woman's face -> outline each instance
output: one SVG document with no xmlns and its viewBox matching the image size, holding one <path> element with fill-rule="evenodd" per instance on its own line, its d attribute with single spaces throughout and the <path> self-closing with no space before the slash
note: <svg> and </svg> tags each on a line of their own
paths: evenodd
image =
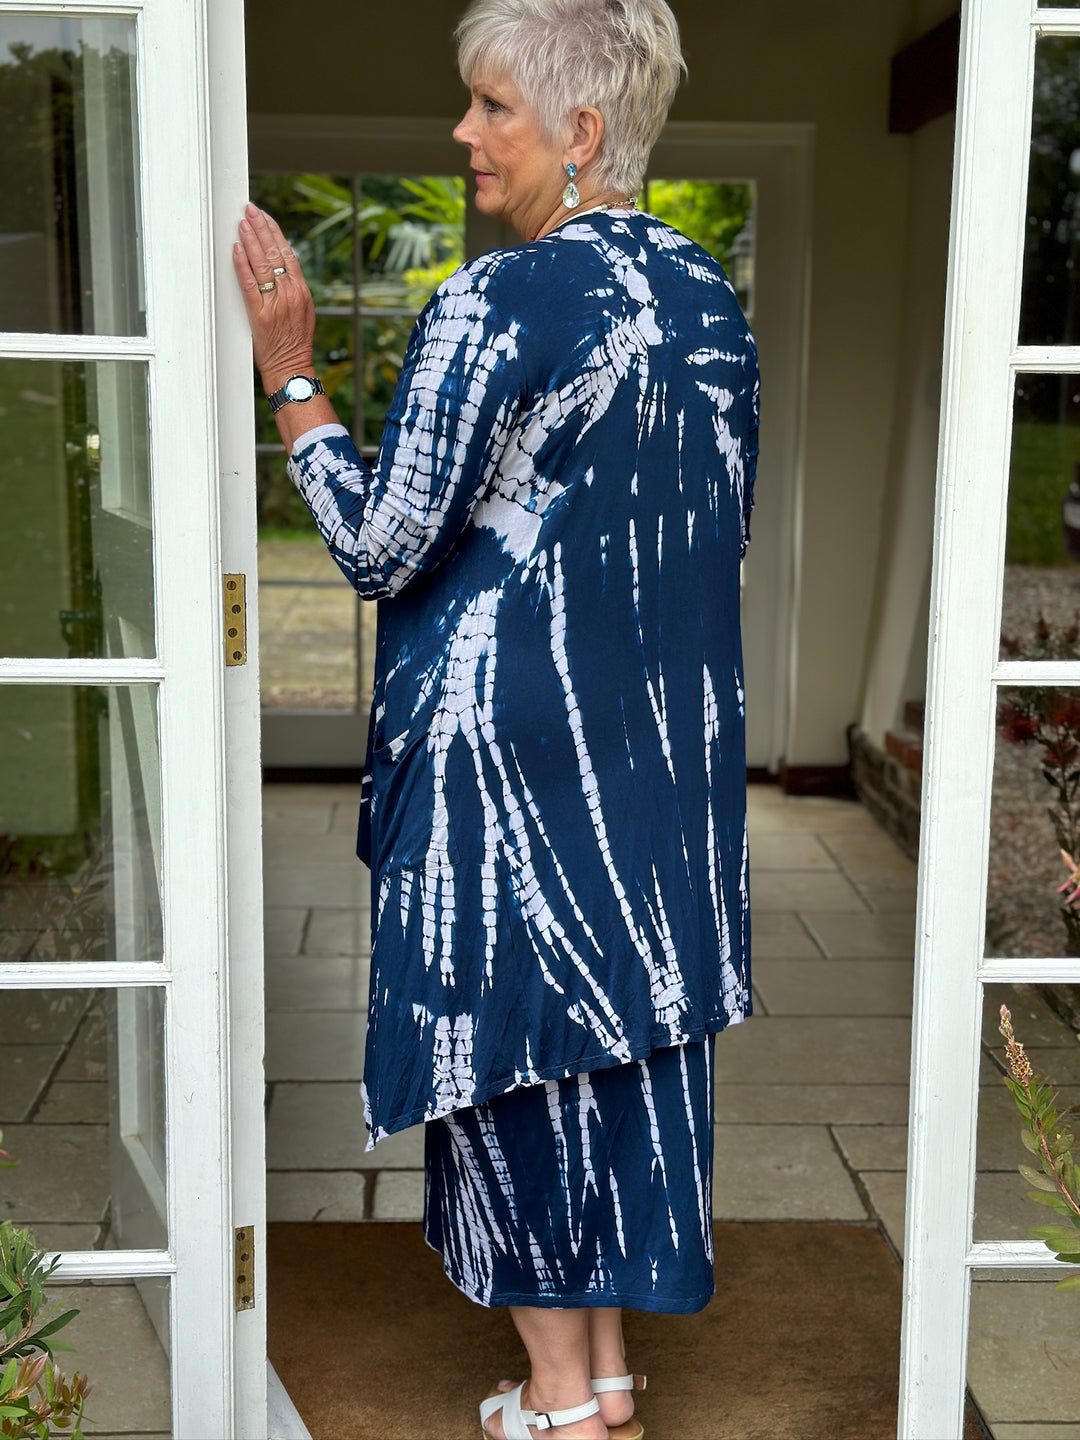
<svg viewBox="0 0 1080 1440">
<path fill-rule="evenodd" d="M 456 140 L 470 148 L 470 165 L 476 175 L 476 207 L 483 213 L 510 224 L 523 239 L 533 239 L 555 215 L 566 180 L 562 146 L 542 136 L 536 113 L 526 105 L 516 85 L 503 77 L 479 74 L 473 79 L 470 107 L 452 134 Z"/>
</svg>

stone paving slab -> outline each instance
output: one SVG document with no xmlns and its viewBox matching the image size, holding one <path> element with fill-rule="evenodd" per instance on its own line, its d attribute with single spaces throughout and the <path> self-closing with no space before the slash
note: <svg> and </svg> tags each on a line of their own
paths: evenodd
<svg viewBox="0 0 1080 1440">
<path fill-rule="evenodd" d="M 376 1176 L 372 1218 L 377 1221 L 419 1221 L 423 1218 L 424 1202 L 424 1174 L 422 1170 L 401 1171 L 383 1170 Z"/>
<path fill-rule="evenodd" d="M 806 1019 L 783 1016 L 764 1016 L 731 1028 L 719 1037 L 716 1048 L 716 1073 L 718 1081 L 745 1082 L 766 1077 L 775 1084 L 906 1084 L 910 1068 L 910 1022 L 904 1019 L 869 1016 Z"/>
<path fill-rule="evenodd" d="M 765 1132 L 760 1126 L 716 1125 L 713 1197 L 716 1220 L 866 1220 L 867 1212 L 824 1126 L 771 1125 Z"/>
<path fill-rule="evenodd" d="M 826 870 L 835 871 L 838 864 L 817 835 L 803 832 L 768 831 L 756 837 L 751 854 L 752 869 L 755 874 L 773 871 Z"/>
<path fill-rule="evenodd" d="M 62 1052 L 57 1045 L 29 1045 L 9 1044 L 5 1042 L 0 1050 L 0 1123 L 17 1122 L 26 1120 L 54 1065 Z"/>
<path fill-rule="evenodd" d="M 847 1161 L 854 1171 L 905 1171 L 907 1161 L 908 1131 L 907 1125 L 851 1125 L 833 1127 L 833 1133 Z"/>
<path fill-rule="evenodd" d="M 60 1337 L 74 1349 L 57 1357 L 62 1368 L 69 1376 L 76 1368 L 92 1377 L 93 1391 L 88 1407 L 94 1426 L 86 1425 L 87 1437 L 109 1431 L 127 1436 L 130 1432 L 171 1433 L 169 1363 L 134 1284 L 50 1286 L 57 1298 L 80 1312 Z"/>
<path fill-rule="evenodd" d="M 999 1422 L 994 1428 L 994 1440 L 1080 1440 L 1080 1423 L 1055 1423 L 1051 1422 L 1028 1424 L 1022 1423 L 1016 1424 Z"/>
<path fill-rule="evenodd" d="M 109 1119 L 109 1107 L 108 1084 L 101 1082 L 64 1082 L 57 1081 L 50 1086 L 46 1096 L 34 1117 L 34 1124 L 107 1124 Z"/>
<path fill-rule="evenodd" d="M 765 794 L 767 787 L 751 787 L 749 794 L 749 827 L 752 845 L 755 836 L 777 830 L 783 831 L 802 830 L 821 835 L 849 829 L 864 834 L 878 833 L 875 823 L 865 810 L 856 802 Z"/>
<path fill-rule="evenodd" d="M 850 880 L 840 873 L 825 871 L 767 872 L 751 875 L 751 905 L 753 914 L 775 911 L 807 910 L 867 914 L 866 903 Z"/>
<path fill-rule="evenodd" d="M 1057 1218 L 1052 1212 L 1029 1199 L 1028 1192 L 1032 1188 L 1015 1169 L 1011 1172 L 987 1172 L 978 1174 L 976 1180 L 973 1238 L 980 1242 L 1029 1240 L 1031 1227 L 1055 1222 Z M 1023 1162 L 1018 1158 L 1017 1163 L 1027 1163 L 1026 1151 Z"/>
<path fill-rule="evenodd" d="M 370 909 L 366 905 L 351 909 L 316 908 L 312 910 L 303 945 L 303 954 L 311 956 L 336 956 L 363 957 L 366 964 L 370 948 L 371 926 Z"/>
<path fill-rule="evenodd" d="M 3 1005 L 3 1033 L 6 1044 L 9 1040 L 30 1044 L 62 1044 L 71 1039 L 87 1006 L 89 998 L 86 990 L 65 991 L 51 990 L 5 991 Z"/>
<path fill-rule="evenodd" d="M 4 1148 L 20 1162 L 15 1168 L 0 1171 L 0 1219 L 17 1216 L 29 1217 L 34 1226 L 45 1221 L 65 1223 L 91 1222 L 97 1224 L 104 1212 L 110 1191 L 107 1157 L 108 1131 L 104 1125 L 20 1125 L 4 1126 Z"/>
<path fill-rule="evenodd" d="M 305 928 L 310 911 L 304 906 L 287 907 L 273 905 L 264 907 L 264 953 L 267 958 L 282 956 L 294 956 L 299 954 Z"/>
<path fill-rule="evenodd" d="M 358 1085 L 363 1075 L 365 1024 L 363 1013 L 327 1011 L 286 1013 L 271 1011 L 266 1016 L 266 1076 L 269 1081 L 356 1081 Z"/>
<path fill-rule="evenodd" d="M 55 1075 L 58 1081 L 106 1081 L 108 1077 L 108 1022 L 102 1005 L 98 1003 L 89 1009 L 81 1022 L 78 1032 L 66 1058 Z"/>
<path fill-rule="evenodd" d="M 366 1219 L 366 1173 L 355 1170 L 282 1172 L 270 1170 L 267 1176 L 267 1219 L 271 1222 L 358 1222 Z"/>
<path fill-rule="evenodd" d="M 787 1085 L 768 1083 L 733 1084 L 725 1080 L 715 1086 L 717 1122 L 821 1124 L 906 1124 L 908 1113 L 908 1088 L 901 1084 L 824 1085 L 818 1084 Z"/>
<path fill-rule="evenodd" d="M 1076 1295 L 1042 1284 L 1008 1279 L 998 1283 L 977 1281 L 972 1284 L 971 1311 L 972 1344 L 968 1356 L 968 1379 L 982 1413 L 994 1429 L 1003 1422 L 1069 1421 L 1080 1425 L 1080 1328 L 1076 1323 Z"/>
<path fill-rule="evenodd" d="M 911 1015 L 913 968 L 909 961 L 884 959 L 866 961 L 813 959 L 785 960 L 765 958 L 752 963 L 754 981 L 769 1015 L 877 1015 L 902 1017 Z"/>
<path fill-rule="evenodd" d="M 285 906 L 329 906 L 355 908 L 360 905 L 369 888 L 367 874 L 357 861 L 331 866 L 318 866 L 303 864 L 288 866 L 271 866 L 264 870 L 264 886 L 267 895 L 273 897 L 277 904 Z"/>
<path fill-rule="evenodd" d="M 297 864 L 323 866 L 349 866 L 360 872 L 363 868 L 355 853 L 355 836 L 331 832 L 305 835 L 302 841 L 285 826 L 275 825 L 273 829 L 267 831 L 264 836 L 263 849 L 264 870 Z"/>
<path fill-rule="evenodd" d="M 863 1172 L 860 1179 L 866 1191 L 873 1211 L 878 1217 L 884 1232 L 900 1257 L 904 1252 L 904 1234 L 906 1195 L 906 1174 L 901 1171 Z"/>
<path fill-rule="evenodd" d="M 799 917 L 824 954 L 831 958 L 870 958 L 877 956 L 914 959 L 914 917 L 906 913 L 864 914 L 836 914 L 804 906 Z"/>
<path fill-rule="evenodd" d="M 368 1003 L 368 979 L 369 963 L 366 957 L 356 958 L 349 956 L 319 957 L 303 956 L 274 959 L 267 964 L 265 980 L 265 999 L 267 1012 L 320 1011 L 335 1011 L 366 1012 Z"/>
<path fill-rule="evenodd" d="M 823 952 L 811 936 L 807 928 L 796 915 L 785 912 L 759 912 L 754 910 L 751 917 L 753 959 L 776 958 L 821 958 Z"/>
<path fill-rule="evenodd" d="M 423 1128 L 418 1126 L 386 1138 L 371 1152 L 365 1150 L 367 1139 L 358 1087 L 355 1083 L 281 1083 L 274 1084 L 267 1119 L 267 1165 L 272 1170 L 324 1170 L 402 1168 L 417 1168 L 423 1165 Z"/>
<path fill-rule="evenodd" d="M 877 913 L 908 915 L 913 927 L 916 905 L 916 885 L 896 887 L 892 886 L 883 886 L 855 881 L 856 887 L 870 908 Z"/>
</svg>

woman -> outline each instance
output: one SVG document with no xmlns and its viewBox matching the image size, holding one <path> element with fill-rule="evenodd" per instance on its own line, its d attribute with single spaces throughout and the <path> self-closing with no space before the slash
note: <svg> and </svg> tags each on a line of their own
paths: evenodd
<svg viewBox="0 0 1080 1440">
<path fill-rule="evenodd" d="M 467 263 L 438 289 L 416 324 L 375 465 L 366 466 L 314 382 L 311 298 L 277 224 L 249 205 L 234 258 L 254 331 L 256 359 L 290 457 L 290 471 L 338 564 L 361 595 L 380 597 L 374 700 L 359 851 L 372 867 L 375 916 L 365 1102 L 373 1139 L 426 1120 L 426 1234 L 454 1283 L 481 1305 L 508 1306 L 531 1359 L 529 1382 L 503 1386 L 480 1407 L 486 1434 L 508 1440 L 627 1440 L 639 1436 L 619 1307 L 690 1313 L 711 1296 L 712 1034 L 750 1013 L 739 583 L 756 460 L 757 370 L 753 343 L 721 267 L 680 234 L 634 207 L 649 154 L 683 69 L 675 21 L 664 0 L 476 0 L 458 29 L 460 67 L 472 101 L 454 136 L 468 148 L 480 210 L 513 226 L 523 243 Z"/>
</svg>

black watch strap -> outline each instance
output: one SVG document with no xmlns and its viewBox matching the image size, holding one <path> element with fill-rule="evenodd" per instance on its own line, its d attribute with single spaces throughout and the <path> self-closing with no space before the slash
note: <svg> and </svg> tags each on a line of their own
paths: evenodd
<svg viewBox="0 0 1080 1440">
<path fill-rule="evenodd" d="M 303 403 L 318 395 L 327 393 L 317 376 L 298 374 L 289 378 L 282 387 L 268 396 L 268 401 L 272 413 L 276 413 L 286 404 L 292 402 Z"/>
</svg>

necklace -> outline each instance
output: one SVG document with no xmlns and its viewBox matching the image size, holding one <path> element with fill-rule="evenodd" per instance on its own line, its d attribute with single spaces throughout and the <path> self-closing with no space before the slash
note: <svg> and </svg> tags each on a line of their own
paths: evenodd
<svg viewBox="0 0 1080 1440">
<path fill-rule="evenodd" d="M 634 197 L 596 204 L 584 210 L 577 210 L 561 218 L 553 229 L 582 218 L 590 214 L 609 210 L 628 209 L 635 212 L 637 208 L 637 200 L 635 195 Z"/>
</svg>

